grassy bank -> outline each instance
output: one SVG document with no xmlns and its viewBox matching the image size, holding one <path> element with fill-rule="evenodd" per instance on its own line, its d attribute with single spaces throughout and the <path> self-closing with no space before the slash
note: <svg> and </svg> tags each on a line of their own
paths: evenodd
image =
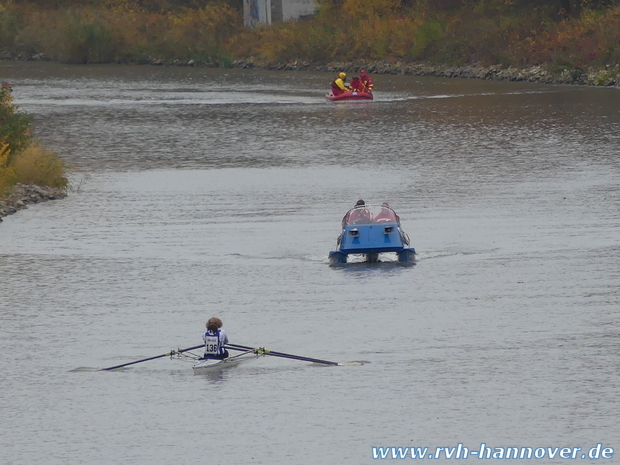
<svg viewBox="0 0 620 465">
<path fill-rule="evenodd" d="M 58 154 L 41 146 L 32 136 L 30 116 L 23 112 L 13 103 L 12 90 L 8 83 L 3 83 L 0 89 L 0 200 L 5 199 L 17 184 L 45 186 L 63 190 L 67 188 L 68 184 L 66 173 L 67 167 Z"/>
<path fill-rule="evenodd" d="M 163 5 L 176 2 L 150 2 L 157 7 L 145 8 L 145 2 L 129 2 L 125 0 L 45 2 L 9 2 L 0 0 L 0 50 L 7 56 L 46 59 L 70 63 L 181 63 L 229 66 L 236 60 L 252 60 L 266 65 L 300 60 L 314 63 L 387 61 L 438 66 L 494 66 L 520 68 L 543 66 L 550 74 L 566 71 L 609 70 L 610 77 L 619 71 L 613 68 L 620 63 L 620 7 L 613 2 L 582 2 L 578 15 L 569 16 L 553 2 L 483 0 L 471 1 L 427 1 L 375 0 L 363 8 L 354 0 L 321 0 L 317 16 L 305 21 L 280 23 L 251 30 L 243 27 L 241 11 L 232 2 L 184 2 L 194 7 L 180 6 L 166 9 Z M 600 79 L 602 85 L 614 79 Z"/>
</svg>

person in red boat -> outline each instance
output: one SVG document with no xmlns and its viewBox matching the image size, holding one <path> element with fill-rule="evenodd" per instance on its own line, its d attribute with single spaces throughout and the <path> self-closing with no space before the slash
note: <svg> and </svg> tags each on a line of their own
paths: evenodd
<svg viewBox="0 0 620 465">
<path fill-rule="evenodd" d="M 360 81 L 362 85 L 362 91 L 365 92 L 372 93 L 372 92 L 374 88 L 374 83 L 371 77 L 367 74 L 366 70 L 362 69 L 361 71 L 360 69 Z"/>
<path fill-rule="evenodd" d="M 365 202 L 361 199 L 357 201 L 357 202 L 353 209 L 348 212 L 343 219 L 343 225 L 352 224 L 358 224 L 369 223 L 373 220 L 370 211 L 366 207 Z"/>
<path fill-rule="evenodd" d="M 381 211 L 374 218 L 376 222 L 395 222 L 400 225 L 400 219 L 398 215 L 393 211 L 387 202 L 383 202 Z"/>
<path fill-rule="evenodd" d="M 358 92 L 362 92 L 364 88 L 359 77 L 354 77 L 351 82 L 350 87 L 351 90 L 354 91 Z"/>
<path fill-rule="evenodd" d="M 350 88 L 345 84 L 346 78 L 346 73 L 340 72 L 337 78 L 333 81 L 331 86 L 332 90 L 332 94 L 335 96 L 340 95 L 350 90 Z"/>
</svg>

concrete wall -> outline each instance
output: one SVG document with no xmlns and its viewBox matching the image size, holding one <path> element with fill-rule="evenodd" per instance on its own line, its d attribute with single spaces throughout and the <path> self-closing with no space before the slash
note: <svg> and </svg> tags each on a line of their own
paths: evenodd
<svg viewBox="0 0 620 465">
<path fill-rule="evenodd" d="M 284 21 L 295 20 L 305 16 L 309 16 L 314 15 L 317 5 L 314 0 L 282 0 L 282 18 Z"/>
<path fill-rule="evenodd" d="M 315 0 L 244 0 L 244 25 L 248 27 L 255 27 L 261 24 L 269 25 L 273 22 L 295 20 L 314 14 L 317 7 Z"/>
<path fill-rule="evenodd" d="M 248 27 L 255 27 L 261 24 L 271 24 L 272 20 L 271 15 L 271 0 L 244 0 L 244 25 Z"/>
</svg>

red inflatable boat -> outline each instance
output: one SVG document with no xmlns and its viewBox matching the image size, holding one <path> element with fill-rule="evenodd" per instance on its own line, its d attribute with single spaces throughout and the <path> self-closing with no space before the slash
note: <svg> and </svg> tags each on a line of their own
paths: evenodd
<svg viewBox="0 0 620 465">
<path fill-rule="evenodd" d="M 341 101 L 364 100 L 373 100 L 373 96 L 371 92 L 346 91 L 336 96 L 331 93 L 326 94 L 326 98 L 331 101 Z"/>
</svg>

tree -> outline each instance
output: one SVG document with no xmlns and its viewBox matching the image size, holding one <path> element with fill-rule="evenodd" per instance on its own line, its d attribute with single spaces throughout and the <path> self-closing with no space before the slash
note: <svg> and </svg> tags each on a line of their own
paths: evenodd
<svg viewBox="0 0 620 465">
<path fill-rule="evenodd" d="M 13 104 L 12 89 L 10 85 L 5 82 L 0 86 L 0 146 L 4 147 L 3 152 L 9 154 L 4 161 L 6 167 L 12 162 L 13 157 L 25 149 L 30 143 L 32 138 L 31 129 L 31 119 L 30 115 L 20 112 L 19 107 Z"/>
</svg>

